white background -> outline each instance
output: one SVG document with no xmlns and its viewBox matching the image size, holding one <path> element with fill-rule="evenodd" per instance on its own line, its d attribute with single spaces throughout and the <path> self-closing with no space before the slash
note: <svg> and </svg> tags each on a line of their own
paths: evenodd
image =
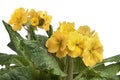
<svg viewBox="0 0 120 80">
<path fill-rule="evenodd" d="M 48 14 L 52 15 L 53 19 L 51 24 L 52 24 L 54 28 L 54 30 L 59 26 L 59 22 L 66 21 L 75 22 L 76 29 L 81 25 L 86 25 L 90 26 L 92 30 L 96 30 L 98 33 L 102 43 L 104 47 L 104 58 L 106 58 L 115 55 L 120 54 L 120 1 L 118 0 L 0 0 L 0 52 L 11 54 L 14 53 L 12 50 L 7 47 L 7 44 L 10 42 L 8 34 L 4 27 L 2 23 L 2 20 L 5 20 L 7 23 L 10 18 L 10 16 L 16 8 L 23 7 L 27 9 L 31 9 L 47 11 L 48 13 Z M 23 30 L 21 31 L 19 31 L 21 35 L 25 35 L 27 33 Z M 38 33 L 40 32 L 39 30 Z"/>
</svg>

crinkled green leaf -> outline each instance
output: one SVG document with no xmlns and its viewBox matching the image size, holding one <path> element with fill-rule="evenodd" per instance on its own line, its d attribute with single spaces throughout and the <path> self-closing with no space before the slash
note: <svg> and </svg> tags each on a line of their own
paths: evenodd
<svg viewBox="0 0 120 80">
<path fill-rule="evenodd" d="M 75 76 L 74 80 L 78 80 L 82 78 L 85 78 L 86 80 L 91 79 L 95 77 L 100 77 L 100 72 L 97 71 L 91 68 L 87 68 L 85 69 L 76 76 Z"/>
<path fill-rule="evenodd" d="M 93 68 L 95 68 L 95 69 L 99 67 L 99 71 L 101 66 L 101 69 L 105 67 L 105 63 L 110 62 L 110 63 L 115 62 L 120 62 L 120 55 L 116 55 L 105 59 L 100 63 L 96 64 Z"/>
<path fill-rule="evenodd" d="M 90 78 L 83 77 L 77 80 L 107 80 L 107 79 L 99 77 L 96 77 Z"/>
<path fill-rule="evenodd" d="M 120 77 L 118 76 L 113 76 L 115 77 L 110 77 L 109 79 L 109 77 L 105 79 L 108 80 L 120 80 Z"/>
<path fill-rule="evenodd" d="M 112 77 L 116 76 L 116 75 L 120 70 L 120 63 L 113 63 L 115 64 L 111 64 L 107 66 L 100 71 L 101 75 L 101 77 L 109 77 L 107 78 Z"/>
<path fill-rule="evenodd" d="M 79 74 L 77 73 L 81 72 L 87 68 L 83 62 L 81 58 L 78 57 L 78 58 L 73 59 L 73 68 L 74 74 Z"/>
<path fill-rule="evenodd" d="M 84 77 L 79 78 L 81 79 L 76 79 L 79 80 L 88 80 Z"/>
<path fill-rule="evenodd" d="M 29 62 L 22 56 L 17 56 L 13 59 L 13 63 L 17 66 L 28 66 L 29 64 Z"/>
<path fill-rule="evenodd" d="M 20 34 L 12 30 L 12 27 L 8 24 L 6 22 L 2 21 L 6 29 L 9 34 L 11 42 L 8 44 L 9 47 L 17 53 L 17 54 L 22 55 L 21 51 L 20 50 L 20 41 L 23 39 L 20 35 Z"/>
<path fill-rule="evenodd" d="M 11 64 L 11 62 L 14 57 L 16 57 L 16 55 L 7 55 L 9 54 L 0 53 L 0 65 L 7 65 Z"/>
<path fill-rule="evenodd" d="M 39 80 L 39 78 L 37 74 L 38 74 L 36 70 L 35 72 L 32 68 L 28 67 L 19 67 L 17 68 L 12 70 L 7 73 L 6 73 L 2 75 L 1 74 L 0 80 Z"/>
<path fill-rule="evenodd" d="M 100 64 L 102 65 L 95 66 L 94 69 L 99 71 L 105 68 L 105 64 Z"/>
<path fill-rule="evenodd" d="M 94 77 L 90 79 L 86 79 L 89 80 L 108 80 L 105 78 L 98 77 Z"/>
<path fill-rule="evenodd" d="M 75 78 L 74 80 L 76 80 L 80 79 L 81 80 L 80 78 L 84 78 L 88 80 L 114 80 L 115 77 L 117 79 L 115 80 L 119 80 L 119 76 L 118 78 L 116 74 L 120 71 L 120 63 L 118 62 L 119 63 L 109 64 L 111 65 L 101 67 L 101 66 L 100 64 L 99 68 L 95 69 L 97 68 L 92 68 L 88 69 L 90 68 L 83 70 L 85 71 L 80 72 Z"/>
<path fill-rule="evenodd" d="M 0 71 L 0 76 L 4 74 L 9 72 L 10 70 L 11 72 L 11 69 L 5 68 L 1 68 Z M 0 78 L 0 80 L 1 80 L 1 79 Z"/>
<path fill-rule="evenodd" d="M 12 68 L 11 69 L 15 67 L 24 66 L 26 66 L 30 64 L 25 60 L 23 56 L 19 56 L 14 54 L 15 55 L 9 54 L 0 53 L 0 65 L 5 65 L 6 69 L 8 68 Z M 14 64 L 14 66 L 12 67 L 9 65 Z"/>
<path fill-rule="evenodd" d="M 31 41 L 25 40 L 21 42 L 21 46 L 23 47 L 25 54 L 29 54 L 31 59 L 31 60 L 37 68 L 48 71 L 51 73 L 55 74 L 56 75 L 65 76 L 65 73 L 61 71 L 61 70 L 57 62 L 53 56 L 46 51 L 48 50 L 42 47 L 39 47 L 38 45 L 33 42 L 35 41 Z"/>
<path fill-rule="evenodd" d="M 36 39 L 38 46 L 45 48 L 46 48 L 45 45 L 45 44 L 47 40 L 49 38 L 43 35 L 36 35 L 37 41 Z"/>
<path fill-rule="evenodd" d="M 120 54 L 118 55 L 107 58 L 103 60 L 103 63 L 110 62 L 120 62 Z"/>
</svg>

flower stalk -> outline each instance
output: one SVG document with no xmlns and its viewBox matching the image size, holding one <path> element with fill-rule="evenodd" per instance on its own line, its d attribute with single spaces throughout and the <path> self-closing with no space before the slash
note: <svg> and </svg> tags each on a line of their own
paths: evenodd
<svg viewBox="0 0 120 80">
<path fill-rule="evenodd" d="M 66 80 L 73 80 L 73 59 L 69 56 L 67 56 L 67 74 L 68 74 L 66 78 Z"/>
<path fill-rule="evenodd" d="M 30 40 L 31 39 L 30 36 L 30 27 L 29 23 L 26 24 L 27 30 L 26 28 L 27 32 L 27 39 Z"/>
</svg>

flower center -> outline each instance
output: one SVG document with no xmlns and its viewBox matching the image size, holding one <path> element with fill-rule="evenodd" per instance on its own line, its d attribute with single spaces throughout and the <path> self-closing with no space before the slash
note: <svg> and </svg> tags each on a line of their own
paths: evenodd
<svg viewBox="0 0 120 80">
<path fill-rule="evenodd" d="M 44 24 L 45 20 L 44 19 L 40 19 L 39 22 L 39 26 L 42 26 Z"/>
</svg>

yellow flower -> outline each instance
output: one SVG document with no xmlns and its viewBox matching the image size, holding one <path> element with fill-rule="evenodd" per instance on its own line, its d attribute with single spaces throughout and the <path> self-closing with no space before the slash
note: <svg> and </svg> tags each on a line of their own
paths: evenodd
<svg viewBox="0 0 120 80">
<path fill-rule="evenodd" d="M 46 47 L 48 48 L 48 52 L 52 53 L 56 53 L 56 56 L 60 58 L 64 57 L 65 55 L 66 57 L 67 52 L 66 51 L 67 39 L 66 35 L 65 35 L 59 31 L 56 31 L 46 42 Z"/>
<path fill-rule="evenodd" d="M 68 44 L 67 45 L 69 50 L 70 50 L 68 54 L 68 55 L 72 57 L 76 57 L 81 56 L 82 52 L 82 49 L 84 42 L 82 35 L 81 35 L 76 31 L 71 32 L 69 33 Z"/>
<path fill-rule="evenodd" d="M 38 26 L 46 30 L 47 31 L 49 31 L 49 27 L 51 22 L 52 16 L 48 15 L 46 11 L 44 14 L 40 16 L 41 18 L 39 22 L 40 22 L 40 26 Z M 41 26 L 41 24 L 42 24 L 42 25 Z"/>
<path fill-rule="evenodd" d="M 36 30 L 37 28 L 37 27 L 39 24 L 39 19 L 38 14 L 34 9 L 30 9 L 32 10 L 30 11 L 28 16 L 30 17 L 30 24 L 35 27 Z"/>
<path fill-rule="evenodd" d="M 38 11 L 37 14 L 39 18 L 40 20 L 42 15 L 43 17 L 43 12 L 42 11 Z"/>
<path fill-rule="evenodd" d="M 102 55 L 103 51 L 103 47 L 102 44 L 101 44 L 98 36 L 96 32 L 92 37 L 90 37 L 87 43 L 89 44 L 85 44 L 89 46 L 84 50 L 84 51 L 82 55 L 82 58 L 86 66 L 90 66 L 90 67 L 95 65 L 96 63 L 101 62 L 103 58 L 103 53 Z"/>
<path fill-rule="evenodd" d="M 39 23 L 39 19 L 36 17 L 34 17 L 30 19 L 31 24 L 32 26 L 37 27 Z"/>
<path fill-rule="evenodd" d="M 84 26 L 80 26 L 77 31 L 81 34 L 84 35 L 88 35 L 89 37 L 90 33 L 90 29 L 89 26 L 85 25 Z"/>
<path fill-rule="evenodd" d="M 28 15 L 29 16 L 31 17 L 29 18 L 37 17 L 38 17 L 38 16 L 37 12 L 33 9 L 31 9 Z"/>
<path fill-rule="evenodd" d="M 9 20 L 9 24 L 13 25 L 12 29 L 15 31 L 20 30 L 21 30 L 23 23 L 24 25 L 27 21 L 27 17 L 28 11 L 24 11 L 26 10 L 23 8 L 18 8 L 18 10 L 17 8 L 11 16 L 11 19 Z"/>
<path fill-rule="evenodd" d="M 52 17 L 51 16 L 47 14 L 47 12 L 44 13 L 41 11 L 36 12 L 33 8 L 29 13 L 30 21 L 31 25 L 35 27 L 36 29 L 37 27 L 45 29 L 47 31 L 49 31 L 49 27 L 51 22 Z"/>
<path fill-rule="evenodd" d="M 74 27 L 74 23 L 66 22 L 61 22 L 63 23 L 59 23 L 59 27 L 58 30 L 63 33 L 67 35 L 70 34 L 68 33 L 75 30 Z"/>
</svg>

